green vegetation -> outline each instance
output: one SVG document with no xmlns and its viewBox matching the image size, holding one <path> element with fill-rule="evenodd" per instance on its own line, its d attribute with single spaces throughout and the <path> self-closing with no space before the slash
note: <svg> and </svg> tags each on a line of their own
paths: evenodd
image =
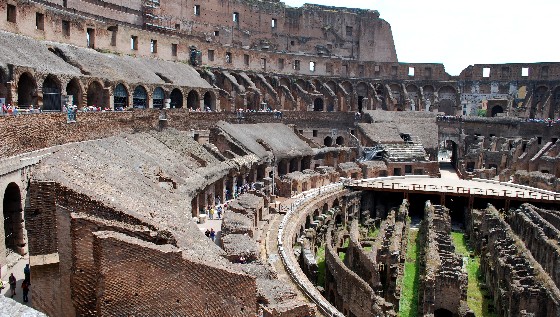
<svg viewBox="0 0 560 317">
<path fill-rule="evenodd" d="M 339 258 L 340 258 L 343 263 L 345 259 L 346 252 L 339 252 Z"/>
<path fill-rule="evenodd" d="M 488 317 L 493 317 L 497 314 L 488 312 L 488 306 L 492 302 L 486 297 L 490 297 L 488 290 L 482 288 L 481 285 L 484 281 L 480 269 L 480 256 L 474 256 L 473 251 L 465 239 L 464 233 L 458 232 L 452 232 L 451 235 L 455 248 L 457 254 L 463 256 L 464 260 L 467 261 L 466 265 L 468 276 L 467 303 L 469 308 L 474 311 L 475 316 Z"/>
<path fill-rule="evenodd" d="M 325 274 L 326 270 L 325 253 L 325 245 L 321 245 L 318 249 L 316 255 L 316 259 L 318 267 L 317 281 L 317 285 L 323 287 L 325 286 Z"/>
<path fill-rule="evenodd" d="M 482 117 L 486 117 L 487 115 L 487 110 L 485 109 L 478 109 L 477 112 L 477 116 Z"/>
<path fill-rule="evenodd" d="M 371 252 L 372 250 L 372 246 L 366 246 L 362 248 L 367 252 Z"/>
<path fill-rule="evenodd" d="M 379 232 L 379 228 L 374 227 L 370 227 L 372 228 L 369 228 L 367 236 L 369 238 L 376 238 L 378 236 Z"/>
<path fill-rule="evenodd" d="M 399 314 L 400 317 L 414 317 L 418 316 L 418 303 L 419 273 L 420 260 L 419 256 L 420 242 L 418 236 L 418 229 L 409 229 L 404 275 L 401 282 L 402 284 L 402 289 L 399 307 L 400 307 Z"/>
<path fill-rule="evenodd" d="M 345 238 L 342 246 L 343 248 L 347 248 L 349 245 L 350 240 L 349 238 Z M 338 252 L 339 254 L 340 259 L 344 262 L 345 257 L 346 253 L 347 252 Z"/>
</svg>

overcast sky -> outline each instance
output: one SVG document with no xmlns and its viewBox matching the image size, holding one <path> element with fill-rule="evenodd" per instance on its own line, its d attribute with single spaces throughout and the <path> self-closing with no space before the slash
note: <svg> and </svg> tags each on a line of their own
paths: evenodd
<svg viewBox="0 0 560 317">
<path fill-rule="evenodd" d="M 457 75 L 469 65 L 487 63 L 544 62 L 560 62 L 560 39 L 557 33 L 560 29 L 560 0 L 539 0 L 523 1 L 501 0 L 471 0 L 467 1 L 449 0 L 354 0 L 350 1 L 320 0 L 285 0 L 286 5 L 300 6 L 304 3 L 313 3 L 331 6 L 343 6 L 378 10 L 381 17 L 391 24 L 399 62 L 430 62 L 443 63 L 448 74 Z"/>
</svg>

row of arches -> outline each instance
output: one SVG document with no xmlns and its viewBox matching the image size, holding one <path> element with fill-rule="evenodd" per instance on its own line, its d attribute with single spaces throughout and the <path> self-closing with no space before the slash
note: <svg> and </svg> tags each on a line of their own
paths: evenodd
<svg viewBox="0 0 560 317">
<path fill-rule="evenodd" d="M 110 88 L 106 88 L 100 81 L 94 80 L 89 83 L 86 90 L 87 97 L 84 104 L 82 84 L 78 78 L 72 78 L 66 86 L 66 94 L 72 97 L 72 103 L 80 108 L 87 106 L 118 108 L 126 108 L 130 106 L 137 108 L 150 108 L 150 96 L 145 86 L 141 85 L 136 86 L 132 89 L 121 83 L 116 84 L 112 90 L 113 94 L 113 106 L 110 105 Z M 62 83 L 53 75 L 48 75 L 44 80 L 42 86 L 42 100 L 39 100 L 38 86 L 36 81 L 30 73 L 26 72 L 19 76 L 17 83 L 17 106 L 24 108 L 40 106 L 43 110 L 52 111 L 60 111 L 62 107 Z M 185 100 L 182 89 L 174 88 L 168 93 L 161 87 L 154 87 L 151 96 L 153 108 L 164 108 L 166 99 L 170 99 L 170 108 L 183 108 Z M 210 90 L 205 91 L 201 96 L 197 90 L 192 89 L 187 93 L 186 106 L 194 111 L 201 108 L 216 110 L 216 98 L 214 92 Z M 202 97 L 203 104 L 199 103 Z M 131 95 L 128 89 L 132 90 Z"/>
</svg>

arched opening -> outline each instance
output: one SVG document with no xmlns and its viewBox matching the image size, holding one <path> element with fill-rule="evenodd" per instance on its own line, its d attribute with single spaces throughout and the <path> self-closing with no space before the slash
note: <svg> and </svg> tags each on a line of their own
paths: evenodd
<svg viewBox="0 0 560 317">
<path fill-rule="evenodd" d="M 328 212 L 329 208 L 328 209 L 328 205 L 329 204 L 325 203 L 322 208 L 322 213 L 325 214 Z"/>
<path fill-rule="evenodd" d="M 23 219 L 20 187 L 15 183 L 10 183 L 7 187 L 4 194 L 3 203 L 4 228 L 6 252 L 8 253 L 13 252 L 23 255 L 24 240 L 23 227 Z"/>
<path fill-rule="evenodd" d="M 342 136 L 338 136 L 336 139 L 336 144 L 340 146 L 344 145 L 344 138 Z"/>
<path fill-rule="evenodd" d="M 446 114 L 444 115 L 455 115 L 454 107 L 454 103 L 450 100 L 440 100 L 438 107 L 438 112 L 442 112 Z"/>
<path fill-rule="evenodd" d="M 324 145 L 328 147 L 332 146 L 332 138 L 330 136 L 326 136 L 328 137 L 325 137 L 324 141 Z"/>
<path fill-rule="evenodd" d="M 502 106 L 497 105 L 493 107 L 491 111 L 491 115 L 492 117 L 496 117 L 499 113 L 503 113 L 504 111 L 502 107 Z"/>
<path fill-rule="evenodd" d="M 205 110 L 209 111 L 207 110 L 215 111 L 215 98 L 214 94 L 210 91 L 207 91 L 204 95 L 203 99 Z"/>
<path fill-rule="evenodd" d="M 450 311 L 446 309 L 441 308 L 434 311 L 434 317 L 453 317 L 453 313 Z"/>
<path fill-rule="evenodd" d="M 336 199 L 335 199 L 332 205 L 332 208 L 339 207 L 339 202 L 338 198 Z"/>
<path fill-rule="evenodd" d="M 141 109 L 147 108 L 148 104 L 147 103 L 147 92 L 145 88 L 141 86 L 137 86 L 134 90 L 133 95 L 133 107 L 136 108 L 143 108 Z"/>
<path fill-rule="evenodd" d="M 128 107 L 128 93 L 124 85 L 123 84 L 119 84 L 115 87 L 114 96 L 114 107 L 116 111 L 119 107 L 123 109 Z M 89 102 L 88 100 L 88 104 L 89 106 Z"/>
<path fill-rule="evenodd" d="M 180 89 L 176 88 L 174 89 L 173 89 L 170 95 L 170 99 L 171 99 L 170 103 L 170 107 L 173 108 L 182 108 L 183 106 L 183 95 Z"/>
<path fill-rule="evenodd" d="M 43 84 L 42 90 L 43 96 L 43 105 L 42 110 L 61 110 L 61 89 L 59 84 L 57 80 L 54 76 L 48 75 Z"/>
<path fill-rule="evenodd" d="M 316 111 L 322 111 L 324 110 L 323 99 L 321 98 L 316 98 L 314 101 L 314 106 L 313 110 Z"/>
<path fill-rule="evenodd" d="M 153 107 L 155 108 L 162 109 L 164 106 L 164 101 L 165 95 L 164 90 L 160 87 L 158 87 L 154 89 L 153 96 Z"/>
<path fill-rule="evenodd" d="M 89 107 L 91 106 L 96 107 L 102 105 L 104 101 L 104 91 L 103 87 L 99 82 L 95 81 L 94 81 L 89 84 L 87 92 L 87 106 Z M 115 108 L 117 103 L 116 91 L 115 92 Z M 126 96 L 126 92 L 125 90 L 125 94 Z"/>
<path fill-rule="evenodd" d="M 187 100 L 187 107 L 194 110 L 199 109 L 200 105 L 199 101 L 199 97 L 198 93 L 194 90 L 192 90 L 188 93 Z"/>
<path fill-rule="evenodd" d="M 66 90 L 67 95 L 72 96 L 72 104 L 76 106 L 80 106 L 82 101 L 82 93 L 81 88 L 79 82 L 77 78 L 73 78 L 67 85 Z"/>
<path fill-rule="evenodd" d="M 18 84 L 18 90 L 17 88 L 18 96 L 18 107 L 26 108 L 30 105 L 37 105 L 37 87 L 35 81 L 29 73 L 24 73 L 19 77 Z"/>
<path fill-rule="evenodd" d="M 360 112 L 360 114 L 363 110 L 363 104 L 364 96 L 358 96 L 358 112 Z"/>
</svg>

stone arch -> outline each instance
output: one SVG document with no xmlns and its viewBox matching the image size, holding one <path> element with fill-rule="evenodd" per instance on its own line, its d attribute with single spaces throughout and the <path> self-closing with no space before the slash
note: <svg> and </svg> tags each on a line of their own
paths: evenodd
<svg viewBox="0 0 560 317">
<path fill-rule="evenodd" d="M 342 136 L 338 136 L 336 139 L 335 143 L 340 146 L 343 146 L 344 144 L 344 138 Z"/>
<path fill-rule="evenodd" d="M 42 109 L 45 110 L 61 110 L 61 85 L 59 80 L 53 75 L 48 75 L 43 82 L 42 89 L 43 100 L 43 104 Z"/>
<path fill-rule="evenodd" d="M 87 94 L 87 106 L 94 106 L 96 107 L 103 104 L 104 100 L 105 100 L 104 95 L 104 91 L 103 87 L 101 83 L 97 81 L 93 81 L 88 85 Z"/>
<path fill-rule="evenodd" d="M 78 78 L 74 78 L 67 84 L 66 89 L 66 91 L 67 95 L 71 95 L 72 97 L 72 104 L 81 108 L 82 104 L 82 98 L 83 92 L 80 81 L 79 82 Z"/>
<path fill-rule="evenodd" d="M 333 201 L 332 208 L 338 207 L 340 206 L 339 199 L 337 198 Z"/>
<path fill-rule="evenodd" d="M 438 105 L 438 111 L 446 114 L 447 115 L 455 115 L 456 109 L 456 104 L 457 94 L 456 89 L 448 85 L 441 87 L 438 91 L 439 104 Z"/>
<path fill-rule="evenodd" d="M 20 187 L 15 183 L 13 182 L 8 185 L 4 193 L 3 204 L 4 230 L 4 241 L 7 252 L 14 252 L 23 255 L 25 246 L 23 226 L 23 211 Z"/>
<path fill-rule="evenodd" d="M 193 90 L 190 91 L 187 96 L 187 106 L 190 110 L 191 109 L 195 110 L 200 108 L 199 96 L 197 91 L 193 89 Z"/>
<path fill-rule="evenodd" d="M 156 87 L 153 92 L 152 97 L 153 104 L 153 108 L 163 109 L 164 107 L 165 92 L 164 92 L 163 88 L 159 87 Z"/>
<path fill-rule="evenodd" d="M 133 92 L 133 108 L 139 108 L 144 109 L 148 107 L 148 97 L 147 90 L 141 85 L 137 85 L 139 86 L 136 86 Z"/>
<path fill-rule="evenodd" d="M 327 135 L 324 139 L 324 145 L 328 147 L 332 146 L 332 141 L 333 143 L 332 137 L 328 136 Z"/>
<path fill-rule="evenodd" d="M 416 85 L 412 84 L 408 84 L 406 87 L 407 94 L 411 104 L 411 110 L 421 110 L 420 93 L 419 89 Z"/>
<path fill-rule="evenodd" d="M 313 111 L 324 111 L 324 102 L 322 98 L 317 98 L 314 100 L 314 104 Z"/>
<path fill-rule="evenodd" d="M 215 94 L 211 91 L 210 90 L 205 92 L 203 99 L 205 110 L 209 109 L 208 108 L 213 111 L 217 110 L 216 109 L 216 98 Z"/>
<path fill-rule="evenodd" d="M 359 82 L 356 87 L 356 91 L 358 100 L 357 99 L 358 107 L 357 111 L 361 112 L 366 109 L 370 109 L 369 108 L 366 102 L 363 101 L 368 99 L 369 93 L 367 84 L 363 82 Z"/>
<path fill-rule="evenodd" d="M 345 81 L 341 83 L 341 85 L 348 94 L 352 94 L 354 90 L 353 87 L 352 83 L 348 81 Z"/>
<path fill-rule="evenodd" d="M 503 113 L 504 111 L 503 107 L 500 105 L 496 105 L 492 107 L 491 112 L 491 117 L 496 117 L 499 113 Z"/>
<path fill-rule="evenodd" d="M 326 203 L 325 203 L 322 208 L 322 213 L 325 214 L 328 212 L 329 208 L 328 204 Z"/>
<path fill-rule="evenodd" d="M 115 86 L 114 93 L 114 106 L 115 110 L 119 108 L 127 108 L 129 103 L 128 100 L 128 91 L 126 87 L 121 83 L 120 83 Z M 89 104 L 89 99 L 88 101 L 88 106 Z"/>
<path fill-rule="evenodd" d="M 553 108 L 552 106 L 550 117 L 552 118 L 556 118 L 560 117 L 560 86 L 559 86 L 555 88 L 553 92 Z"/>
<path fill-rule="evenodd" d="M 17 89 L 18 95 L 18 106 L 23 107 L 27 107 L 30 105 L 38 105 L 37 98 L 37 86 L 36 81 L 30 73 L 26 72 L 19 76 Z"/>
<path fill-rule="evenodd" d="M 171 91 L 170 96 L 171 101 L 170 102 L 170 108 L 182 108 L 183 106 L 183 94 L 181 90 L 177 88 L 176 88 Z"/>
<path fill-rule="evenodd" d="M 288 78 L 284 77 L 280 77 L 279 80 L 279 84 L 281 85 L 285 85 L 283 86 L 289 87 L 291 86 L 290 81 Z"/>
<path fill-rule="evenodd" d="M 452 317 L 455 315 L 450 311 L 448 310 L 443 308 L 439 308 L 434 311 L 434 317 Z"/>
</svg>

